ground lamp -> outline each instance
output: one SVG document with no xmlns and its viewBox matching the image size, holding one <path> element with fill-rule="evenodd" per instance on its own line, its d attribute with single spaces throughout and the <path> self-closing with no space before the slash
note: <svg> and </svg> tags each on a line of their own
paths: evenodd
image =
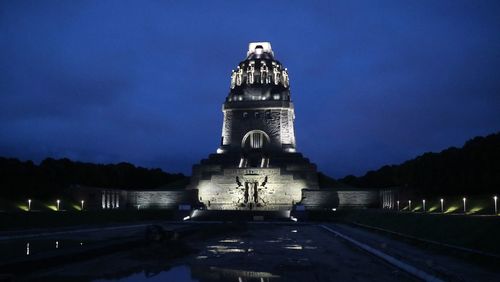
<svg viewBox="0 0 500 282">
<path fill-rule="evenodd" d="M 60 209 L 60 201 L 58 198 L 56 202 L 57 204 L 57 211 L 61 210 Z"/>
<path fill-rule="evenodd" d="M 495 215 L 499 214 L 498 213 L 497 206 L 497 196 L 495 196 L 493 197 L 494 201 L 494 205 Z"/>
<path fill-rule="evenodd" d="M 464 213 L 466 213 L 466 199 L 464 196 L 463 201 L 463 205 Z"/>
<path fill-rule="evenodd" d="M 444 213 L 444 199 L 441 198 L 440 200 L 441 206 L 441 212 Z"/>
</svg>

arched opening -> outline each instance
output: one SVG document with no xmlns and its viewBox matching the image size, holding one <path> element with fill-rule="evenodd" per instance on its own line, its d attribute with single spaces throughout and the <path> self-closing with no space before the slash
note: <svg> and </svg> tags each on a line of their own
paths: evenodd
<svg viewBox="0 0 500 282">
<path fill-rule="evenodd" d="M 252 130 L 245 134 L 245 135 L 242 140 L 242 148 L 244 149 L 248 149 L 252 150 L 261 149 L 265 148 L 270 142 L 270 138 L 269 137 L 264 131 L 258 130 Z"/>
</svg>

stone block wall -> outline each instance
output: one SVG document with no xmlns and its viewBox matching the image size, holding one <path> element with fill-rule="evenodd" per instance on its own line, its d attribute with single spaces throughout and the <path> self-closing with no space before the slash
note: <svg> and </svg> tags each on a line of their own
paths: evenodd
<svg viewBox="0 0 500 282">
<path fill-rule="evenodd" d="M 323 189 L 316 190 L 312 189 L 304 189 L 302 191 L 303 199 L 301 203 L 303 205 L 308 209 L 320 209 L 343 208 L 361 208 L 378 207 L 380 202 L 379 199 L 379 190 L 345 190 Z"/>
<path fill-rule="evenodd" d="M 339 208 L 346 207 L 362 208 L 373 207 L 379 207 L 379 197 L 378 190 L 372 190 L 338 191 L 339 204 Z"/>
<path fill-rule="evenodd" d="M 127 208 L 150 209 L 177 209 L 179 205 L 184 204 L 188 204 L 193 206 L 197 204 L 198 192 L 197 190 L 165 190 L 161 191 L 128 191 L 126 200 L 126 204 Z"/>
<path fill-rule="evenodd" d="M 199 205 L 198 198 L 198 190 L 185 190 L 187 189 L 171 190 L 145 191 L 137 190 L 129 191 L 117 189 L 108 189 L 97 187 L 75 186 L 70 188 L 70 196 L 78 202 L 85 200 L 85 209 L 90 210 L 102 210 L 139 208 L 140 209 L 178 209 L 178 205 L 188 204 L 194 207 Z"/>
<path fill-rule="evenodd" d="M 269 137 L 271 142 L 270 146 L 280 150 L 284 144 L 295 148 L 294 128 L 293 127 L 294 112 L 293 108 L 273 109 L 260 108 L 234 109 L 224 111 L 224 121 L 222 133 L 222 146 L 226 146 L 235 149 L 240 149 L 243 138 L 249 131 L 256 130 L 260 130 L 266 133 Z"/>
</svg>

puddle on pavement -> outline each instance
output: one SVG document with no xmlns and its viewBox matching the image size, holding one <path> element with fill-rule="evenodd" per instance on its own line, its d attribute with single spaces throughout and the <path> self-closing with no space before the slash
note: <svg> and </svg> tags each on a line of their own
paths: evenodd
<svg viewBox="0 0 500 282">
<path fill-rule="evenodd" d="M 221 281 L 256 282 L 269 282 L 280 281 L 279 276 L 266 272 L 222 268 L 216 267 L 192 267 L 185 265 L 181 265 L 170 268 L 170 270 L 152 274 L 144 272 L 131 275 L 127 277 L 117 279 L 113 278 L 108 280 L 102 279 L 92 280 L 92 282 L 98 282 L 117 281 L 124 282 L 141 281 L 146 280 L 150 282 L 171 281 L 184 281 L 188 282 L 201 281 Z"/>
<path fill-rule="evenodd" d="M 35 273 L 26 274 L 21 280 L 58 282 L 63 281 L 97 282 L 118 281 L 124 282 L 141 281 L 155 282 L 160 281 L 241 282 L 312 281 L 411 281 L 410 277 L 358 251 L 331 237 L 314 226 L 289 226 L 283 225 L 269 226 L 252 226 L 236 231 L 218 233 L 208 236 L 195 236 L 173 241 L 156 241 L 145 247 L 130 248 L 125 251 L 115 252 L 92 259 L 74 263 L 69 263 Z M 55 249 L 55 240 L 49 244 Z M 60 242 L 59 248 L 65 244 Z"/>
<path fill-rule="evenodd" d="M 262 237 L 257 237 L 242 235 L 223 236 L 203 241 L 189 241 L 191 251 L 187 251 L 176 259 L 171 255 L 173 245 L 162 245 L 123 252 L 107 258 L 100 258 L 90 262 L 78 263 L 68 267 L 55 270 L 37 277 L 45 281 L 71 281 L 74 277 L 80 281 L 92 281 L 96 282 L 113 281 L 152 281 L 225 281 L 252 282 L 287 281 L 291 276 L 286 274 L 291 270 L 297 274 L 310 273 L 311 263 L 308 258 L 303 257 L 304 252 L 316 249 L 315 242 L 306 237 L 299 237 L 301 233 L 297 232 L 297 228 L 280 228 L 274 235 L 270 230 Z M 174 244 L 178 247 L 182 242 Z M 62 279 L 52 279 L 57 277 Z"/>
<path fill-rule="evenodd" d="M 61 250 L 65 250 L 77 248 L 82 248 L 88 244 L 88 241 L 80 240 L 71 240 L 65 239 L 61 240 L 57 239 L 36 239 L 32 240 L 20 240 L 5 242 L 0 244 L 0 248 L 2 251 L 2 258 L 0 258 L 0 261 L 8 261 L 13 259 L 17 259 L 30 256 Z"/>
<path fill-rule="evenodd" d="M 131 281 L 141 281 L 146 280 L 151 282 L 160 281 L 184 281 L 188 282 L 193 281 L 200 281 L 195 279 L 191 278 L 191 271 L 189 267 L 184 265 L 174 267 L 167 271 L 162 272 L 153 274 L 144 272 L 133 274 L 127 277 L 118 279 L 114 278 L 110 279 L 102 279 L 92 280 L 92 282 L 122 281 L 124 282 Z"/>
</svg>

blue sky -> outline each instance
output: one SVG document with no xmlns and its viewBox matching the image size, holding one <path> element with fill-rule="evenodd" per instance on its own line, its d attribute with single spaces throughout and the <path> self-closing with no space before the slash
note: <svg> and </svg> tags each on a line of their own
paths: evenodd
<svg viewBox="0 0 500 282">
<path fill-rule="evenodd" d="M 245 56 L 250 41 L 271 41 L 276 57 L 289 69 L 292 94 L 296 109 L 296 130 L 298 150 L 318 165 L 319 169 L 332 176 L 358 175 L 386 164 L 398 163 L 428 151 L 439 151 L 450 146 L 461 146 L 468 138 L 500 131 L 500 2 L 496 1 L 12 1 L 0 1 L 0 155 L 38 161 L 48 157 L 68 157 L 75 160 L 104 163 L 125 161 L 148 167 L 160 167 L 166 171 L 190 174 L 191 165 L 215 151 L 220 140 L 222 121 L 221 105 L 228 92 L 231 71 Z"/>
</svg>

